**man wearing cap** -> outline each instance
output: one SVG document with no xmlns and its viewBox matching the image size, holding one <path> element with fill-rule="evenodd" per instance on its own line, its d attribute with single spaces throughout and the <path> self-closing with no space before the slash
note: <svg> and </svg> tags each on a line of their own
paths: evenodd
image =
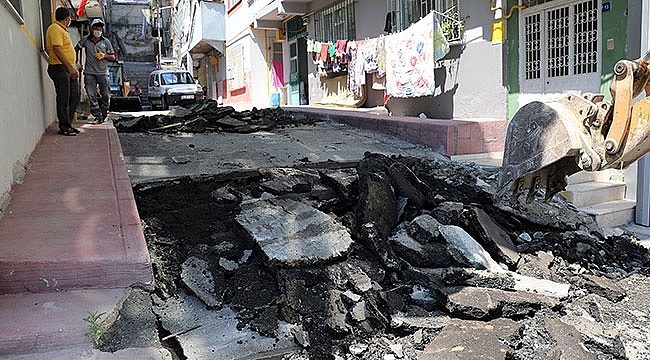
<svg viewBox="0 0 650 360">
<path fill-rule="evenodd" d="M 116 61 L 111 41 L 103 36 L 103 32 L 104 22 L 98 18 L 91 21 L 91 32 L 87 37 L 83 37 L 76 46 L 76 50 L 85 49 L 86 58 L 84 70 L 84 76 L 85 88 L 89 98 L 91 106 L 91 113 L 95 119 L 94 124 L 100 124 L 105 121 L 110 103 L 109 73 L 108 66 L 108 61 Z M 97 86 L 99 89 L 101 98 L 98 100 Z"/>
</svg>

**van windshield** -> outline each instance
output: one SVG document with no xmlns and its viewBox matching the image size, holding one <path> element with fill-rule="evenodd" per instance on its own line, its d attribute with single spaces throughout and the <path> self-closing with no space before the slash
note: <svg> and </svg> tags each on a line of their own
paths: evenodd
<svg viewBox="0 0 650 360">
<path fill-rule="evenodd" d="M 162 85 L 186 84 L 195 84 L 194 80 L 190 74 L 186 72 L 171 72 L 169 73 L 161 73 L 161 79 Z"/>
</svg>

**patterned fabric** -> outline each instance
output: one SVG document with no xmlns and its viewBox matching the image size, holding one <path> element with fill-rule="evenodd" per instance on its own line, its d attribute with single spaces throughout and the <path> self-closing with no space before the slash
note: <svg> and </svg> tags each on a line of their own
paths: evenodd
<svg viewBox="0 0 650 360">
<path fill-rule="evenodd" d="M 404 31 L 387 37 L 385 41 L 386 53 L 386 86 L 388 95 L 401 98 L 427 96 L 433 95 L 435 90 L 434 67 L 434 17 L 431 13 Z"/>
<path fill-rule="evenodd" d="M 348 66 L 348 70 L 347 87 L 357 98 L 361 92 L 361 88 L 360 79 L 357 73 L 357 69 L 356 65 L 358 61 L 358 54 L 357 41 L 349 41 L 347 45 Z"/>
<path fill-rule="evenodd" d="M 377 73 L 378 77 L 384 77 L 386 70 L 386 59 L 385 38 L 381 37 L 377 39 L 376 53 L 377 63 Z"/>
</svg>

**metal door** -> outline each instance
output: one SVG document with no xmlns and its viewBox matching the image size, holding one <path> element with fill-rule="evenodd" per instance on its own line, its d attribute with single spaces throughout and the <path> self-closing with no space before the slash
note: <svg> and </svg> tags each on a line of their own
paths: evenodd
<svg viewBox="0 0 650 360">
<path fill-rule="evenodd" d="M 300 105 L 300 80 L 298 56 L 297 43 L 298 42 L 294 41 L 289 44 L 290 61 L 289 92 L 289 105 Z"/>
</svg>

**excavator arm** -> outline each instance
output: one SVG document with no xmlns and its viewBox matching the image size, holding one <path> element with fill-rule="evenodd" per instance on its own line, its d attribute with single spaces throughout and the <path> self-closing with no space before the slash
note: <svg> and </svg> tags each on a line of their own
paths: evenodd
<svg viewBox="0 0 650 360">
<path fill-rule="evenodd" d="M 497 201 L 501 200 L 510 189 L 510 200 L 516 202 L 522 194 L 526 194 L 526 203 L 532 202 L 538 193 L 543 193 L 545 201 L 566 188 L 568 176 L 580 171 L 598 171 L 610 168 L 625 168 L 650 151 L 650 50 L 645 56 L 634 61 L 622 60 L 615 65 L 614 71 L 615 77 L 610 86 L 613 101 L 606 101 L 603 94 L 567 95 L 553 103 L 533 102 L 521 107 L 509 124 L 506 137 L 503 162 L 499 175 Z M 646 97 L 633 105 L 633 100 L 644 91 Z"/>
</svg>

